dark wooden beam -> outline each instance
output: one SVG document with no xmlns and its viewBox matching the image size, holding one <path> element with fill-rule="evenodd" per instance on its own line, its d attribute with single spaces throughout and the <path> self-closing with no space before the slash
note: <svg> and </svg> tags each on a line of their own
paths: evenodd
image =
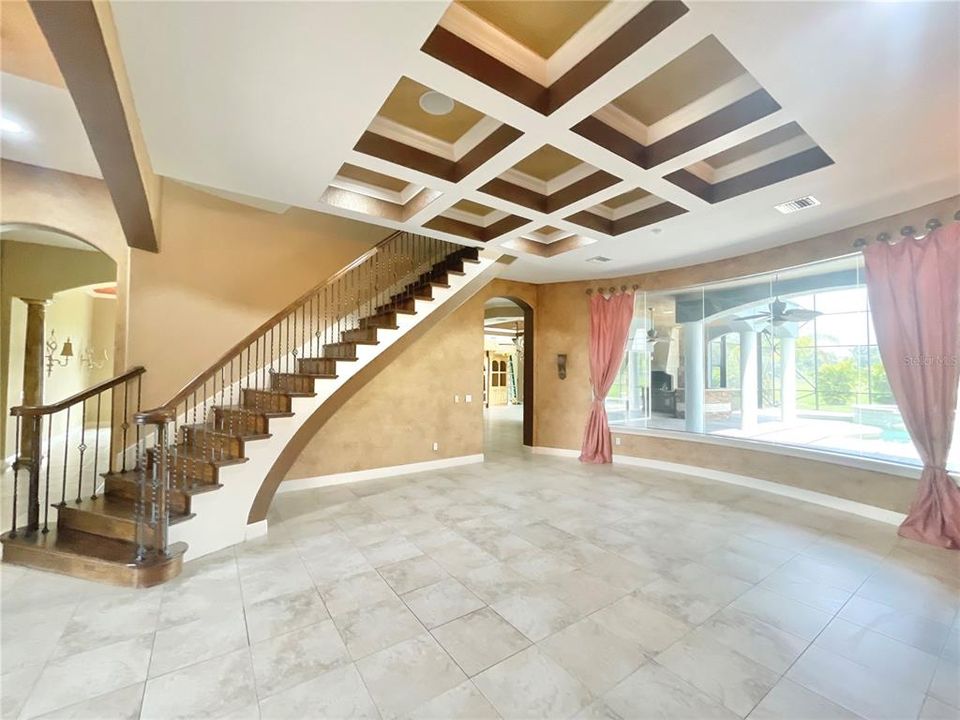
<svg viewBox="0 0 960 720">
<path fill-rule="evenodd" d="M 57 62 L 77 109 L 108 189 L 129 247 L 156 252 L 159 248 L 146 189 L 131 135 L 130 128 L 97 13 L 91 0 L 30 0 L 30 6 Z"/>
</svg>

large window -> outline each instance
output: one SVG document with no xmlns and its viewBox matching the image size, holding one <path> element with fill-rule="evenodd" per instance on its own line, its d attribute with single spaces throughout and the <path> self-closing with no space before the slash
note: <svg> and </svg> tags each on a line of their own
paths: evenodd
<svg viewBox="0 0 960 720">
<path fill-rule="evenodd" d="M 612 428 L 673 430 L 731 437 L 919 465 L 920 461 L 896 406 L 876 344 L 860 255 L 720 283 L 659 293 L 638 292 L 626 356 L 606 403 Z M 960 422 L 947 467 L 960 470 Z"/>
</svg>

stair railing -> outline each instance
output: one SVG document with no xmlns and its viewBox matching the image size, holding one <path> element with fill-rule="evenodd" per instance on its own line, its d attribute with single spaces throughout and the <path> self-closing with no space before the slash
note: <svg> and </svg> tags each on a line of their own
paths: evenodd
<svg viewBox="0 0 960 720">
<path fill-rule="evenodd" d="M 139 425 L 130 433 L 130 416 L 140 409 L 142 367 L 136 367 L 58 402 L 39 406 L 16 406 L 9 413 L 15 420 L 15 452 L 13 466 L 12 519 L 9 537 L 49 532 L 51 507 L 62 508 L 71 503 L 80 504 L 86 496 L 95 500 L 98 496 L 101 474 L 134 469 L 135 461 L 127 451 L 134 433 L 139 441 Z M 74 480 L 76 487 L 75 498 L 73 492 Z"/>
<path fill-rule="evenodd" d="M 348 356 L 343 341 L 350 331 L 363 332 L 365 319 L 413 301 L 416 284 L 463 246 L 424 236 L 401 231 L 391 235 L 275 314 L 192 380 L 162 407 L 138 415 L 136 421 L 145 428 L 143 443 L 149 437 L 153 444 L 141 466 L 145 488 L 155 483 L 150 476 L 162 458 L 168 470 L 170 491 L 182 492 L 213 481 L 212 464 L 231 461 L 239 456 L 238 436 L 266 433 L 265 414 L 289 412 L 289 393 L 313 392 L 313 382 L 302 384 L 303 375 L 321 375 L 335 371 L 334 355 Z"/>
</svg>

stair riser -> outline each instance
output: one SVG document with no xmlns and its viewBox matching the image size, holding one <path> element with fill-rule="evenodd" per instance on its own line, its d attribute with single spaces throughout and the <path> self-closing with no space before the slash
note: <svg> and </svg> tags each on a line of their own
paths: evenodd
<svg viewBox="0 0 960 720">
<path fill-rule="evenodd" d="M 360 324 L 361 328 L 397 329 L 398 325 L 396 313 L 382 313 L 384 314 L 371 316 L 360 320 Z"/>
<path fill-rule="evenodd" d="M 360 328 L 347 331 L 343 333 L 341 337 L 343 342 L 351 342 L 369 344 L 376 344 L 378 340 L 377 330 L 374 326 L 370 328 Z"/>
<path fill-rule="evenodd" d="M 218 470 L 216 466 L 195 457 L 177 455 L 172 458 L 170 465 L 173 476 L 172 481 L 174 485 L 186 485 L 214 483 L 218 482 Z"/>
<path fill-rule="evenodd" d="M 328 358 L 302 358 L 298 360 L 298 370 L 300 373 L 320 375 L 336 375 L 336 361 Z"/>
<path fill-rule="evenodd" d="M 298 393 L 315 393 L 315 379 L 306 375 L 284 374 L 274 374 L 271 379 L 271 387 L 274 391 Z"/>
<path fill-rule="evenodd" d="M 258 413 L 234 409 L 236 410 L 215 410 L 215 425 L 217 429 L 234 432 L 241 432 L 245 434 L 265 434 L 269 432 L 269 419 Z"/>
<path fill-rule="evenodd" d="M 399 300 L 377 308 L 375 311 L 377 315 L 391 312 L 401 312 L 404 314 L 415 314 L 415 303 L 413 298 L 407 298 L 405 299 Z"/>
<path fill-rule="evenodd" d="M 259 390 L 244 389 L 242 393 L 242 403 L 243 407 L 263 412 L 275 412 L 286 413 L 291 412 L 291 397 Z"/>
<path fill-rule="evenodd" d="M 352 343 L 337 343 L 335 344 L 324 345 L 323 353 L 326 358 L 337 358 L 344 359 L 356 357 L 356 345 Z"/>
<path fill-rule="evenodd" d="M 109 497 L 123 499 L 132 502 L 137 502 L 139 498 L 139 490 L 138 486 L 132 483 L 120 480 L 113 480 L 106 478 L 105 492 Z M 175 512 L 182 513 L 190 513 L 190 497 L 177 490 L 171 490 L 168 494 L 168 501 L 170 509 Z"/>
<path fill-rule="evenodd" d="M 73 509 L 68 505 L 58 509 L 58 527 L 130 542 L 136 542 L 136 524 L 132 521 L 96 513 Z"/>
<path fill-rule="evenodd" d="M 216 457 L 240 458 L 244 456 L 243 441 L 238 438 L 227 434 L 192 428 L 182 428 L 182 439 L 185 446 L 209 453 Z M 227 433 L 230 430 L 228 422 Z"/>
</svg>

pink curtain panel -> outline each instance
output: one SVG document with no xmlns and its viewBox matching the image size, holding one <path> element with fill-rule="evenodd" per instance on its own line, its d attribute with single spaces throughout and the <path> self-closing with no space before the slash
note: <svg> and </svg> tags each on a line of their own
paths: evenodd
<svg viewBox="0 0 960 720">
<path fill-rule="evenodd" d="M 590 373 L 593 398 L 588 419 L 583 437 L 580 461 L 591 463 L 612 463 L 612 446 L 604 400 L 611 387 L 622 362 L 633 313 L 634 295 L 623 293 L 606 298 L 597 292 L 590 297 Z"/>
<path fill-rule="evenodd" d="M 895 244 L 873 243 L 864 250 L 868 294 L 881 357 L 895 398 L 907 429 L 924 464 L 917 493 L 907 518 L 898 530 L 901 536 L 945 548 L 960 549 L 960 489 L 945 469 L 954 427 L 960 376 L 960 223 L 953 223 L 933 231 L 921 239 L 908 238 Z"/>
</svg>

